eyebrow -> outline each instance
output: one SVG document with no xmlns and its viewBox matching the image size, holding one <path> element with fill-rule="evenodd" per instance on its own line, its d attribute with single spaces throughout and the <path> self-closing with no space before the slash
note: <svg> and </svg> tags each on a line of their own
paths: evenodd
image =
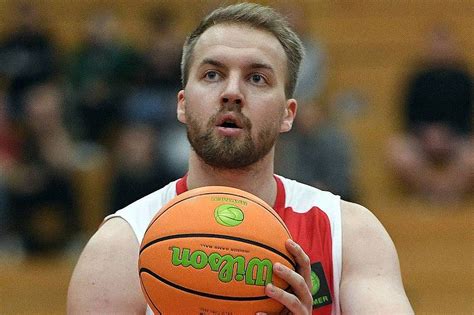
<svg viewBox="0 0 474 315">
<path fill-rule="evenodd" d="M 273 74 L 274 70 L 273 67 L 271 65 L 264 63 L 254 62 L 256 63 L 252 63 L 250 66 L 251 69 L 266 69 L 272 72 Z"/>
<path fill-rule="evenodd" d="M 218 61 L 214 59 L 209 58 L 205 58 L 200 64 L 201 66 L 204 65 L 212 65 L 218 67 L 223 68 L 226 66 L 223 63 Z"/>
<path fill-rule="evenodd" d="M 274 70 L 272 66 L 266 63 L 258 62 L 254 62 L 250 64 L 248 68 L 253 69 L 266 69 L 274 73 Z M 225 64 L 217 60 L 210 58 L 206 58 L 201 62 L 201 66 L 204 65 L 212 65 L 221 68 L 226 68 Z"/>
</svg>

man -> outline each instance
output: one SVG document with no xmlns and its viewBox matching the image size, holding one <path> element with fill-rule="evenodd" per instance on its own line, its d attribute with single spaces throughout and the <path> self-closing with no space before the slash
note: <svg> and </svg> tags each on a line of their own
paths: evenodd
<svg viewBox="0 0 474 315">
<path fill-rule="evenodd" d="M 461 201 L 474 191 L 474 139 L 473 124 L 474 80 L 456 42 L 454 35 L 447 26 L 437 24 L 427 35 L 425 54 L 421 59 L 408 80 L 406 94 L 402 112 L 403 130 L 391 138 L 388 144 L 389 161 L 397 178 L 407 190 L 431 202 L 448 204 Z"/>
<path fill-rule="evenodd" d="M 297 263 L 297 272 L 275 265 L 275 273 L 291 285 L 291 292 L 283 291 L 269 284 L 264 290 L 267 295 L 283 304 L 292 314 L 334 314 L 347 313 L 410 314 L 412 311 L 402 285 L 396 251 L 388 235 L 372 214 L 361 206 L 342 201 L 336 196 L 273 174 L 274 145 L 279 133 L 290 131 L 296 113 L 297 103 L 292 97 L 302 53 L 301 43 L 282 18 L 270 8 L 253 4 L 243 3 L 216 10 L 203 20 L 184 45 L 182 73 L 184 89 L 178 93 L 177 119 L 187 126 L 189 140 L 193 148 L 189 158 L 189 170 L 186 176 L 108 217 L 86 247 L 80 258 L 70 284 L 68 307 L 69 313 L 145 313 L 146 304 L 141 292 L 137 270 L 138 248 L 149 220 L 164 203 L 185 190 L 210 185 L 232 186 L 257 195 L 271 205 L 283 218 L 296 242 L 287 241 L 287 247 Z M 313 297 L 310 290 L 312 273 L 320 279 L 320 289 Z"/>
</svg>

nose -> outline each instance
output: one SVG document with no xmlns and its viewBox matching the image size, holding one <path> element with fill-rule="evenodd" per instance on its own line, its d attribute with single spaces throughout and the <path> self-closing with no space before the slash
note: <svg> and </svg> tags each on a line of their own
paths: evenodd
<svg viewBox="0 0 474 315">
<path fill-rule="evenodd" d="M 238 105 L 243 105 L 243 102 L 244 98 L 242 92 L 238 75 L 230 75 L 227 80 L 225 87 L 221 95 L 221 105 L 229 105 L 233 104 Z"/>
</svg>

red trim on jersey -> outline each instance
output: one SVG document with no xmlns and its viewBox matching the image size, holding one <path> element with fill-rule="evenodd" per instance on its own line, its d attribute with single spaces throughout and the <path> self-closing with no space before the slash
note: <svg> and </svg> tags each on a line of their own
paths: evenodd
<svg viewBox="0 0 474 315">
<path fill-rule="evenodd" d="M 332 261 L 333 261 L 332 242 L 330 220 L 326 213 L 319 208 L 315 206 L 305 212 L 295 212 L 292 207 L 281 207 L 275 209 L 287 226 L 293 238 L 302 248 L 309 257 L 311 264 L 318 262 L 322 264 L 327 282 L 331 295 L 334 300 L 334 286 L 333 279 L 334 273 Z M 322 315 L 331 314 L 332 305 L 327 305 L 313 310 L 313 315 L 317 314 Z"/>
<path fill-rule="evenodd" d="M 177 181 L 176 185 L 176 189 L 177 195 L 181 194 L 187 191 L 188 190 L 187 183 L 187 174 L 185 175 Z"/>
<path fill-rule="evenodd" d="M 277 187 L 277 192 L 274 205 L 273 204 L 273 209 L 279 209 L 284 207 L 286 198 L 285 189 L 283 183 L 279 177 L 275 176 L 274 177 Z"/>
<path fill-rule="evenodd" d="M 285 188 L 281 179 L 275 176 L 277 184 L 277 196 L 275 202 L 274 209 L 284 221 L 288 228 L 292 237 L 302 248 L 309 257 L 312 264 L 317 262 L 321 262 L 329 288 L 331 294 L 334 300 L 334 290 L 333 275 L 334 277 L 331 229 L 330 220 L 328 216 L 323 210 L 316 206 L 314 206 L 309 209 L 294 209 L 294 205 L 287 205 Z M 312 315 L 330 315 L 332 310 L 332 304 L 313 309 Z"/>
</svg>

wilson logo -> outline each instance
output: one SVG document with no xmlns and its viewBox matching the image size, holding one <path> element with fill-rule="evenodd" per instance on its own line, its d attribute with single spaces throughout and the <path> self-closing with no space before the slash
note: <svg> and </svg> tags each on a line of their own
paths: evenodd
<svg viewBox="0 0 474 315">
<path fill-rule="evenodd" d="M 227 227 L 234 227 L 239 225 L 243 222 L 244 218 L 244 214 L 240 208 L 234 205 L 230 204 L 222 204 L 215 209 L 214 213 L 214 217 L 217 223 Z"/>
<path fill-rule="evenodd" d="M 233 280 L 238 281 L 244 281 L 248 285 L 264 286 L 272 281 L 272 262 L 268 259 L 251 258 L 247 263 L 243 256 L 233 256 L 229 254 L 223 255 L 215 252 L 210 254 L 205 253 L 204 251 L 198 250 L 192 252 L 187 248 L 171 247 L 172 255 L 171 261 L 174 266 L 190 267 L 196 269 L 210 268 L 210 270 L 217 273 L 218 279 L 222 282 L 227 283 Z"/>
</svg>

